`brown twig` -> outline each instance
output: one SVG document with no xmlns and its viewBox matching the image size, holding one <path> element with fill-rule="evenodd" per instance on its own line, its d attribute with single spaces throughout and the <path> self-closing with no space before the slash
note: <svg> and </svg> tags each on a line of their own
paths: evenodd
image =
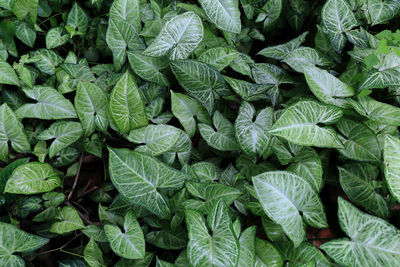
<svg viewBox="0 0 400 267">
<path fill-rule="evenodd" d="M 90 190 L 85 191 L 79 195 L 75 198 L 74 199 L 76 200 L 81 198 L 94 191 L 98 189 L 100 187 L 96 186 L 94 186 L 89 189 Z"/>
<path fill-rule="evenodd" d="M 55 249 L 50 250 L 38 253 L 37 255 L 41 255 L 49 253 L 60 250 L 64 248 L 74 240 L 83 234 L 84 233 L 80 233 L 74 237 L 63 245 L 62 246 Z"/>
<path fill-rule="evenodd" d="M 83 152 L 80 157 L 77 173 L 75 177 L 75 179 L 71 190 L 69 194 L 68 193 L 67 201 L 69 201 L 71 197 L 74 192 L 77 185 L 78 180 L 80 175 L 80 172 L 83 160 Z"/>
</svg>

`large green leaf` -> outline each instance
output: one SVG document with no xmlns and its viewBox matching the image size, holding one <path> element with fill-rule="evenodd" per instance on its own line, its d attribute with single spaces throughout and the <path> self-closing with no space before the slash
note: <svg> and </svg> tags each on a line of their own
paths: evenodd
<svg viewBox="0 0 400 267">
<path fill-rule="evenodd" d="M 140 30 L 141 26 L 140 4 L 140 0 L 115 0 L 112 4 L 110 10 L 110 17 L 120 19 L 128 22 L 132 24 L 138 29 Z"/>
<path fill-rule="evenodd" d="M 304 72 L 307 83 L 309 87 L 316 97 L 323 102 L 329 104 L 344 108 L 348 108 L 350 106 L 344 98 L 354 96 L 355 92 L 353 88 L 344 83 L 334 76 L 326 71 L 315 67 L 306 67 Z"/>
<path fill-rule="evenodd" d="M 237 94 L 244 100 L 247 101 L 254 101 L 262 99 L 268 99 L 267 92 L 269 92 L 271 88 L 271 85 L 256 84 L 247 82 L 247 81 L 235 79 L 230 77 L 224 76 L 224 78 L 229 85 L 235 92 Z"/>
<path fill-rule="evenodd" d="M 377 216 L 384 218 L 388 217 L 389 211 L 386 201 L 379 193 L 375 191 L 376 187 L 375 183 L 379 173 L 377 167 L 371 164 L 361 163 L 351 163 L 339 168 L 340 183 L 347 196 L 355 203 L 367 209 Z"/>
<path fill-rule="evenodd" d="M 64 44 L 67 43 L 70 38 L 71 37 L 67 34 L 63 34 L 64 30 L 62 27 L 56 27 L 49 30 L 46 35 L 46 48 L 49 49 L 55 48 Z"/>
<path fill-rule="evenodd" d="M 54 170 L 52 166 L 46 163 L 34 162 L 30 163 L 27 163 L 17 167 L 13 172 L 8 180 L 5 188 L 5 192 L 9 193 L 18 194 L 36 194 L 51 191 L 57 187 L 61 186 L 61 181 L 57 174 Z"/>
<path fill-rule="evenodd" d="M 256 261 L 254 266 L 257 267 L 279 267 L 283 266 L 283 261 L 282 257 L 276 248 L 270 243 L 264 240 L 257 238 L 256 239 Z"/>
<path fill-rule="evenodd" d="M 143 233 L 141 228 L 132 211 L 128 211 L 124 218 L 124 222 L 123 231 L 116 225 L 107 224 L 104 226 L 104 230 L 110 243 L 112 250 L 118 255 L 125 258 L 130 259 L 140 259 L 144 257 L 145 253 L 145 242 Z"/>
<path fill-rule="evenodd" d="M 6 184 L 8 180 L 11 176 L 12 172 L 19 166 L 29 162 L 30 158 L 21 158 L 23 159 L 18 159 L 12 162 L 5 167 L 0 171 L 0 193 L 2 194 L 4 191 Z"/>
<path fill-rule="evenodd" d="M 268 131 L 271 127 L 273 122 L 273 109 L 268 107 L 262 110 L 256 115 L 256 111 L 253 105 L 247 102 L 243 102 L 240 107 L 238 115 L 235 122 L 235 133 L 240 146 L 245 153 L 249 155 L 263 155 L 265 151 L 269 148 L 271 137 Z"/>
<path fill-rule="evenodd" d="M 30 234 L 20 229 L 13 225 L 4 222 L 0 222 L 0 266 L 25 266 L 25 261 L 20 257 L 13 254 L 19 252 L 30 252 L 35 250 L 43 246 L 49 242 L 49 239 Z"/>
<path fill-rule="evenodd" d="M 255 262 L 256 254 L 256 226 L 251 226 L 246 229 L 240 234 L 239 243 L 240 250 L 238 263 L 237 266 L 239 267 L 254 266 Z"/>
<path fill-rule="evenodd" d="M 88 82 L 79 82 L 77 88 L 74 103 L 75 101 L 75 105 L 76 111 L 81 122 L 82 126 L 85 136 L 89 136 L 94 132 L 96 128 L 104 132 L 107 130 L 109 122 L 108 119 L 108 98 L 106 93 L 99 87 L 92 83 Z"/>
<path fill-rule="evenodd" d="M 139 129 L 132 130 L 129 134 L 127 138 L 130 141 L 137 144 L 144 144 L 144 145 L 136 147 L 136 151 L 142 152 L 147 154 L 151 156 L 158 156 L 165 152 L 169 151 L 175 144 L 180 136 L 180 131 L 178 128 L 168 125 L 164 125 L 148 125 Z"/>
<path fill-rule="evenodd" d="M 305 100 L 307 101 L 301 101 L 287 108 L 274 124 L 269 132 L 274 135 L 282 137 L 293 143 L 306 146 L 328 147 L 339 148 L 343 147 L 335 131 L 329 127 L 322 127 L 317 124 L 331 124 L 337 122 L 342 116 L 342 111 L 338 108 L 313 101 Z"/>
<path fill-rule="evenodd" d="M 191 265 L 196 266 L 236 266 L 239 254 L 239 242 L 234 232 L 232 222 L 229 216 L 226 204 L 221 200 L 214 205 L 212 210 L 207 217 L 207 224 L 212 232 L 210 233 L 205 223 L 201 214 L 193 210 L 186 210 L 185 214 L 189 237 L 187 255 Z"/>
<path fill-rule="evenodd" d="M 47 74 L 51 75 L 55 74 L 55 73 L 57 66 L 63 62 L 63 58 L 55 52 L 51 50 L 45 49 L 38 49 L 33 52 L 30 61 L 35 63 L 35 66 L 41 71 Z"/>
<path fill-rule="evenodd" d="M 303 221 L 314 227 L 323 228 L 328 226 L 325 215 L 324 208 L 320 199 L 314 188 L 307 179 L 291 173 L 283 171 L 264 172 L 252 178 L 255 190 L 266 214 L 273 220 L 281 225 L 284 231 L 293 242 L 296 248 L 305 238 L 305 233 Z"/>
<path fill-rule="evenodd" d="M 206 108 L 211 115 L 215 107 L 215 102 L 219 99 L 220 95 L 224 95 L 229 94 L 229 90 L 222 76 L 215 67 L 212 66 L 205 63 L 199 62 L 192 60 L 180 60 L 171 62 L 171 67 L 180 85 L 193 97 L 201 102 Z"/>
<path fill-rule="evenodd" d="M 238 57 L 239 53 L 235 50 L 231 48 L 227 47 L 214 47 L 216 48 L 211 48 L 205 51 L 199 56 L 198 60 L 213 66 L 217 68 L 218 71 L 221 71 L 228 66 Z"/>
<path fill-rule="evenodd" d="M 365 161 L 380 162 L 381 158 L 381 150 L 380 145 L 376 136 L 374 132 L 365 125 L 348 119 L 343 118 L 336 124 L 338 129 L 342 134 L 345 138 L 340 135 L 344 148 L 338 150 L 343 154 L 343 155 L 351 159 L 361 161 Z"/>
<path fill-rule="evenodd" d="M 127 53 L 129 62 L 133 71 L 140 77 L 145 80 L 149 81 L 165 86 L 169 86 L 170 83 L 167 77 L 161 71 L 169 66 L 169 62 L 166 58 L 162 57 L 153 57 L 144 55 L 142 51 L 128 51 Z"/>
<path fill-rule="evenodd" d="M 341 228 L 350 238 L 344 238 L 331 241 L 324 244 L 321 247 L 327 254 L 337 262 L 346 266 L 356 267 L 357 266 L 398 266 L 400 263 L 400 231 L 396 228 L 384 220 L 364 213 L 345 200 L 339 197 L 338 201 L 339 205 L 338 215 Z"/>
<path fill-rule="evenodd" d="M 33 48 L 36 38 L 36 31 L 27 23 L 18 21 L 17 23 L 16 21 L 16 29 L 15 36 L 19 39 L 25 44 L 30 47 Z"/>
<path fill-rule="evenodd" d="M 328 35 L 332 46 L 335 51 L 341 52 L 347 41 L 345 33 L 349 31 L 353 28 L 359 25 L 359 24 L 348 3 L 344 0 L 328 0 L 323 7 L 321 15 L 322 19 L 322 24 Z"/>
<path fill-rule="evenodd" d="M 163 56 L 168 54 L 171 60 L 182 59 L 186 59 L 196 48 L 203 39 L 203 27 L 202 22 L 199 16 L 192 12 L 186 12 L 186 13 L 176 16 L 166 22 L 161 31 L 157 37 L 143 53 L 150 56 Z"/>
<path fill-rule="evenodd" d="M 58 121 L 53 123 L 50 127 L 38 135 L 40 136 L 36 137 L 40 140 L 50 140 L 54 139 L 49 148 L 49 157 L 51 158 L 63 149 L 69 146 L 78 140 L 82 136 L 83 132 L 81 124 L 79 122 L 69 121 Z"/>
<path fill-rule="evenodd" d="M 387 135 L 385 137 L 383 153 L 384 161 L 384 169 L 385 179 L 391 193 L 397 201 L 400 201 L 400 168 L 399 164 L 400 156 L 400 142 L 399 138 Z"/>
<path fill-rule="evenodd" d="M 129 133 L 130 130 L 144 126 L 148 124 L 148 121 L 143 100 L 138 88 L 129 71 L 127 71 L 119 80 L 113 89 L 110 96 L 109 109 L 111 118 L 119 130 L 124 133 Z"/>
<path fill-rule="evenodd" d="M 172 190 L 176 190 L 181 188 L 187 176 L 184 174 L 168 166 L 154 158 L 138 152 L 134 152 L 127 149 L 117 149 L 109 148 L 110 155 L 109 158 L 109 170 L 111 179 L 117 190 L 133 204 L 138 205 L 147 209 L 158 216 L 165 218 L 169 216 L 171 212 L 168 203 L 168 198 L 163 192 Z"/>
<path fill-rule="evenodd" d="M 38 9 L 38 4 L 39 0 L 15 0 L 12 9 L 13 12 L 19 20 L 22 20 L 27 19 L 28 22 L 32 25 L 36 24 Z"/>
<path fill-rule="evenodd" d="M 219 29 L 230 32 L 235 33 L 240 33 L 241 29 L 240 13 L 238 5 L 239 0 L 199 0 L 200 3 L 207 16 Z"/>
<path fill-rule="evenodd" d="M 113 59 L 116 70 L 120 70 L 122 66 L 126 60 L 126 55 L 127 49 L 135 50 L 146 48 L 143 42 L 139 37 L 137 29 L 130 23 L 124 20 L 117 18 L 110 17 L 106 35 L 106 41 L 108 46 L 111 50 L 113 54 Z"/>
<path fill-rule="evenodd" d="M 68 15 L 66 27 L 69 32 L 70 32 L 71 36 L 78 35 L 84 35 L 89 26 L 88 19 L 83 9 L 79 6 L 77 2 L 75 2 L 72 7 Z"/>
<path fill-rule="evenodd" d="M 25 88 L 23 90 L 26 96 L 38 102 L 34 104 L 26 103 L 16 110 L 16 115 L 20 118 L 35 118 L 48 120 L 52 120 L 72 118 L 76 118 L 77 116 L 74 107 L 70 101 L 62 96 L 58 91 L 50 87 L 36 86 L 33 89 Z"/>
<path fill-rule="evenodd" d="M 368 96 L 361 96 L 357 98 L 358 101 L 351 100 L 351 104 L 356 112 L 365 117 L 373 121 L 383 124 L 398 126 L 400 125 L 400 108 L 394 106 L 389 104 L 377 101 L 372 98 Z"/>
<path fill-rule="evenodd" d="M 18 119 L 12 109 L 5 103 L 0 106 L 0 160 L 4 161 L 8 161 L 9 149 L 9 142 L 14 150 L 19 153 L 25 153 L 30 151 L 31 149 L 29 142 L 24 130 L 22 123 Z"/>
<path fill-rule="evenodd" d="M 387 22 L 393 18 L 399 13 L 400 9 L 400 2 L 395 0 L 368 0 L 368 13 L 370 16 L 372 26 L 374 25 L 386 23 Z"/>
<path fill-rule="evenodd" d="M 105 265 L 104 266 L 103 254 L 96 242 L 92 239 L 90 239 L 84 249 L 83 255 L 86 262 L 90 267 L 104 267 Z"/>
<path fill-rule="evenodd" d="M 83 222 L 75 208 L 74 208 L 70 206 L 64 206 L 59 212 L 56 217 L 57 221 L 51 224 L 49 231 L 54 233 L 61 234 L 67 233 L 80 229 L 84 228 L 84 226 Z"/>
<path fill-rule="evenodd" d="M 19 80 L 16 74 L 14 69 L 5 61 L 1 58 L 0 59 L 0 84 L 2 84 L 19 85 Z"/>
<path fill-rule="evenodd" d="M 211 124 L 211 120 L 209 115 L 204 107 L 196 100 L 186 95 L 179 93 L 175 93 L 172 91 L 170 91 L 171 95 L 171 109 L 173 114 L 179 121 L 182 125 L 186 132 L 192 137 L 193 137 L 196 131 L 196 122 L 195 117 L 200 123 Z"/>
<path fill-rule="evenodd" d="M 216 111 L 213 117 L 213 121 L 214 128 L 206 124 L 202 123 L 198 124 L 199 130 L 202 137 L 207 143 L 210 146 L 218 150 L 225 151 L 232 151 L 239 150 L 240 147 L 236 140 L 234 127 L 231 122 L 227 119 L 218 111 Z"/>
</svg>

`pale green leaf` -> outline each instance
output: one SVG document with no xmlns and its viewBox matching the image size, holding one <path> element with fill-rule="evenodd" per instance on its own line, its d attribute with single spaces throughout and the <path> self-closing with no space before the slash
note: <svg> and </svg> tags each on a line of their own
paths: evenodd
<svg viewBox="0 0 400 267">
<path fill-rule="evenodd" d="M 28 139 L 25 133 L 24 128 L 22 124 L 18 119 L 12 109 L 5 103 L 0 106 L 0 160 L 4 161 L 8 161 L 9 149 L 9 143 L 14 150 L 19 153 L 25 153 L 30 151 L 31 149 Z"/>
<path fill-rule="evenodd" d="M 272 128 L 269 132 L 274 135 L 282 137 L 293 143 L 306 146 L 341 148 L 343 146 L 336 133 L 332 128 L 326 126 L 324 127 L 319 126 L 318 124 L 331 124 L 337 122 L 342 116 L 342 111 L 337 107 L 326 105 L 313 101 L 306 100 L 308 101 L 301 101 L 287 108 L 274 124 Z"/>
<path fill-rule="evenodd" d="M 51 158 L 63 149 L 69 146 L 78 140 L 82 136 L 83 132 L 81 124 L 79 122 L 69 121 L 57 121 L 51 125 L 48 129 L 39 134 L 38 139 L 41 140 L 50 140 L 54 139 L 49 148 L 49 157 Z"/>
<path fill-rule="evenodd" d="M 23 90 L 26 96 L 38 102 L 34 104 L 26 103 L 16 110 L 16 115 L 20 118 L 35 118 L 49 120 L 53 120 L 71 118 L 76 118 L 77 116 L 74 107 L 70 101 L 65 98 L 56 90 L 50 87 L 35 86 L 33 89 L 25 88 Z"/>
<path fill-rule="evenodd" d="M 36 67 L 41 71 L 45 73 L 50 75 L 54 75 L 56 70 L 57 66 L 63 62 L 63 58 L 55 52 L 51 50 L 45 49 L 42 48 L 37 50 L 32 53 L 32 58 L 31 56 L 30 61 L 34 62 Z"/>
<path fill-rule="evenodd" d="M 138 88 L 129 71 L 127 71 L 119 80 L 111 92 L 109 105 L 110 115 L 114 123 L 121 132 L 125 133 L 129 133 L 130 130 L 142 127 L 148 124 L 148 121 L 143 100 L 140 93 Z"/>
<path fill-rule="evenodd" d="M 225 151 L 232 151 L 239 150 L 240 147 L 236 140 L 235 131 L 234 127 L 231 122 L 227 119 L 218 111 L 216 111 L 213 117 L 213 121 L 214 128 L 206 124 L 202 123 L 198 124 L 199 130 L 202 137 L 207 143 L 210 146 L 218 150 Z"/>
<path fill-rule="evenodd" d="M 70 206 L 64 206 L 59 212 L 56 217 L 57 221 L 51 224 L 49 231 L 55 233 L 59 234 L 63 234 L 71 232 L 80 229 L 84 228 L 84 226 L 83 222 L 75 208 L 74 208 Z"/>
<path fill-rule="evenodd" d="M 83 9 L 79 6 L 77 2 L 75 2 L 72 7 L 69 13 L 67 18 L 67 22 L 66 26 L 72 28 L 75 32 L 70 34 L 72 35 L 70 36 L 77 35 L 84 35 L 89 26 L 88 19 Z"/>
<path fill-rule="evenodd" d="M 171 60 L 184 59 L 188 58 L 189 56 L 196 48 L 203 39 L 203 27 L 202 22 L 199 16 L 192 12 L 187 12 L 172 18 L 166 22 L 158 36 L 156 38 L 144 52 L 144 54 L 157 57 L 161 56 L 168 55 Z"/>
<path fill-rule="evenodd" d="M 8 180 L 5 188 L 5 192 L 16 194 L 36 194 L 51 191 L 57 187 L 61 186 L 61 181 L 57 174 L 54 170 L 52 166 L 46 163 L 33 162 L 24 164 L 16 168 Z"/>
<path fill-rule="evenodd" d="M 338 216 L 341 228 L 349 237 L 335 240 L 325 243 L 321 247 L 330 257 L 340 264 L 353 267 L 364 266 L 398 266 L 400 263 L 400 234 L 399 230 L 384 220 L 364 213 L 345 200 L 339 197 L 338 201 L 339 205 Z"/>
<path fill-rule="evenodd" d="M 145 242 L 143 233 L 141 228 L 132 211 L 128 211 L 124 218 L 123 232 L 117 225 L 106 224 L 104 227 L 104 230 L 110 243 L 111 249 L 118 255 L 125 258 L 130 259 L 140 259 L 144 257 L 145 253 Z"/>
<path fill-rule="evenodd" d="M 340 107 L 345 108 L 349 108 L 350 106 L 345 98 L 350 97 L 355 95 L 355 90 L 350 86 L 346 84 L 325 70 L 320 69 L 316 67 L 303 67 L 304 73 L 308 85 L 311 90 L 318 99 L 327 104 L 331 104 Z"/>
<path fill-rule="evenodd" d="M 256 226 L 251 226 L 246 229 L 240 234 L 239 243 L 240 250 L 238 263 L 237 266 L 240 267 L 255 266 L 256 252 Z"/>
<path fill-rule="evenodd" d="M 25 44 L 30 47 L 33 48 L 36 38 L 36 32 L 31 26 L 24 22 L 18 22 L 20 21 L 16 22 L 16 29 L 15 36 Z"/>
<path fill-rule="evenodd" d="M 55 48 L 64 44 L 67 43 L 70 38 L 71 37 L 67 34 L 63 34 L 64 30 L 62 27 L 57 27 L 49 30 L 46 34 L 46 48 L 49 49 Z"/>
<path fill-rule="evenodd" d="M 92 83 L 88 82 L 79 82 L 77 88 L 74 102 L 77 114 L 82 124 L 82 126 L 85 136 L 89 136 L 94 132 L 96 128 L 104 132 L 107 130 L 109 124 L 108 117 L 108 98 L 106 93 L 99 87 Z"/>
<path fill-rule="evenodd" d="M 12 10 L 15 15 L 18 19 L 22 21 L 25 19 L 32 25 L 36 24 L 38 9 L 38 4 L 39 0 L 15 0 Z"/>
<path fill-rule="evenodd" d="M 202 215 L 196 211 L 192 210 L 186 210 L 185 214 L 189 237 L 187 256 L 192 266 L 236 266 L 239 254 L 239 242 L 233 230 L 233 226 L 225 203 L 221 200 L 215 204 L 212 210 L 207 217 L 207 223 L 211 231 L 211 235 L 207 228 Z"/>
<path fill-rule="evenodd" d="M 368 0 L 368 7 L 367 9 L 370 16 L 371 21 L 371 25 L 374 26 L 374 25 L 386 23 L 393 18 L 399 13 L 400 9 L 400 2 L 396 0 Z"/>
<path fill-rule="evenodd" d="M 351 164 L 347 164 L 342 167 L 339 167 L 340 184 L 347 196 L 356 204 L 365 208 L 377 216 L 384 218 L 387 218 L 389 214 L 389 210 L 386 201 L 380 194 L 376 192 L 374 183 L 378 177 L 379 171 L 375 165 L 364 163 L 353 163 Z"/>
<path fill-rule="evenodd" d="M 104 267 L 105 265 L 104 266 L 103 254 L 96 242 L 92 239 L 90 239 L 84 249 L 83 255 L 86 262 L 90 267 Z"/>
<path fill-rule="evenodd" d="M 254 266 L 257 267 L 279 267 L 283 266 L 283 261 L 282 257 L 276 248 L 270 243 L 264 240 L 257 238 L 256 239 L 256 261 Z"/>
<path fill-rule="evenodd" d="M 399 164 L 400 156 L 400 140 L 396 137 L 391 136 L 387 134 L 385 137 L 383 153 L 384 161 L 384 169 L 385 179 L 391 193 L 397 201 L 400 201 L 400 168 Z"/>
<path fill-rule="evenodd" d="M 19 80 L 13 68 L 5 61 L 1 58 L 0 59 L 0 84 L 6 84 L 15 85 L 19 86 Z"/>
<path fill-rule="evenodd" d="M 308 180 L 289 172 L 281 171 L 274 171 L 261 174 L 252 178 L 255 190 L 259 200 L 264 208 L 264 212 L 273 220 L 281 225 L 284 231 L 293 242 L 296 248 L 305 238 L 305 233 L 303 221 L 312 226 L 318 228 L 328 227 L 326 219 L 323 205 L 318 195 L 313 187 Z"/>
<path fill-rule="evenodd" d="M 213 66 L 217 68 L 218 71 L 221 71 L 228 66 L 238 57 L 239 53 L 235 50 L 231 48 L 227 47 L 214 47 L 216 48 L 211 48 L 203 52 L 198 58 L 199 61 L 206 63 Z"/>
<path fill-rule="evenodd" d="M 211 115 L 214 110 L 216 102 L 222 95 L 226 95 L 230 93 L 228 88 L 222 76 L 215 67 L 212 66 L 205 63 L 199 62 L 192 60 L 180 60 L 171 62 L 171 67 L 180 85 L 187 91 L 189 95 L 200 101 Z"/>
<path fill-rule="evenodd" d="M 126 149 L 117 149 L 109 148 L 110 155 L 109 158 L 109 170 L 111 179 L 114 185 L 120 193 L 128 199 L 131 203 L 145 208 L 160 217 L 165 218 L 169 216 L 171 212 L 168 204 L 168 200 L 167 196 L 158 190 L 176 190 L 181 188 L 187 176 L 184 174 L 168 166 L 154 158 L 138 152 L 134 152 Z"/>
<path fill-rule="evenodd" d="M 279 18 L 281 14 L 282 10 L 283 2 L 282 0 L 268 0 L 265 4 L 261 9 L 260 12 L 257 17 L 255 22 L 263 22 L 264 29 L 268 30 Z"/>
<path fill-rule="evenodd" d="M 225 81 L 226 81 L 236 94 L 238 94 L 243 100 L 248 101 L 254 101 L 268 98 L 267 93 L 270 89 L 272 85 L 267 85 L 250 83 L 246 81 L 235 79 L 230 77 L 224 76 Z"/>
<path fill-rule="evenodd" d="M 208 18 L 221 30 L 230 32 L 235 33 L 241 33 L 241 28 L 240 11 L 238 5 L 239 0 L 199 0 L 199 4 L 200 3 Z"/>
<path fill-rule="evenodd" d="M 184 94 L 179 93 L 175 93 L 172 91 L 170 91 L 171 95 L 171 109 L 173 114 L 179 121 L 182 125 L 185 130 L 189 135 L 191 137 L 193 137 L 196 131 L 196 118 L 200 123 L 211 124 L 211 120 L 209 115 L 206 109 L 202 106 L 200 102 Z"/>
<path fill-rule="evenodd" d="M 289 53 L 282 61 L 286 63 L 296 71 L 299 72 L 304 72 L 308 67 L 323 66 L 321 67 L 327 66 L 331 66 L 333 62 L 322 54 L 317 51 L 316 49 L 308 47 L 299 47 Z"/>
<path fill-rule="evenodd" d="M 269 148 L 271 137 L 268 131 L 272 126 L 273 120 L 273 109 L 269 107 L 266 108 L 257 113 L 253 105 L 247 102 L 243 102 L 239 109 L 238 115 L 234 124 L 235 128 L 235 133 L 239 144 L 243 151 L 247 154 L 252 156 L 256 155 L 258 156 L 263 155 L 265 151 Z"/>
<path fill-rule="evenodd" d="M 144 127 L 130 131 L 129 135 L 127 137 L 128 140 L 134 143 L 139 144 L 145 144 L 138 147 L 134 150 L 145 153 L 151 156 L 158 156 L 165 152 L 169 151 L 175 144 L 180 136 L 180 132 L 178 128 L 168 125 L 161 125 L 148 125 Z"/>
<path fill-rule="evenodd" d="M 137 29 L 141 30 L 141 22 L 140 5 L 140 1 L 138 0 L 117 0 L 112 3 L 110 10 L 110 17 L 120 19 L 130 23 L 134 25 Z"/>
</svg>

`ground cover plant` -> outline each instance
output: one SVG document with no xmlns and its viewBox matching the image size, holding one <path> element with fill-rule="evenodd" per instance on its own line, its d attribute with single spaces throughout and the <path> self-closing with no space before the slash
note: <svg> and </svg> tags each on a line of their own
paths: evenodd
<svg viewBox="0 0 400 267">
<path fill-rule="evenodd" d="M 400 266 L 400 132 L 400 0 L 202 0 L 194 1 L 154 0 L 95 0 L 87 1 L 55 0 L 0 0 L 0 167 L 0 266 L 157 266 L 161 267 L 176 266 L 275 266 L 363 266 Z"/>
</svg>

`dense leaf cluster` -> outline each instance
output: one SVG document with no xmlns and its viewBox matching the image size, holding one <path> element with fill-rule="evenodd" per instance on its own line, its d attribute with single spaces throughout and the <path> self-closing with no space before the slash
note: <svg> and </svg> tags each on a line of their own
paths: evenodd
<svg viewBox="0 0 400 267">
<path fill-rule="evenodd" d="M 265 266 L 330 266 L 379 267 L 400 266 L 400 178 L 400 22 L 400 0 L 209 0 L 187 1 L 163 0 L 95 0 L 74 2 L 69 0 L 0 0 L 0 158 L 3 167 L 0 173 L 0 266 L 178 266 L 235 266 L 242 267 Z"/>
</svg>

